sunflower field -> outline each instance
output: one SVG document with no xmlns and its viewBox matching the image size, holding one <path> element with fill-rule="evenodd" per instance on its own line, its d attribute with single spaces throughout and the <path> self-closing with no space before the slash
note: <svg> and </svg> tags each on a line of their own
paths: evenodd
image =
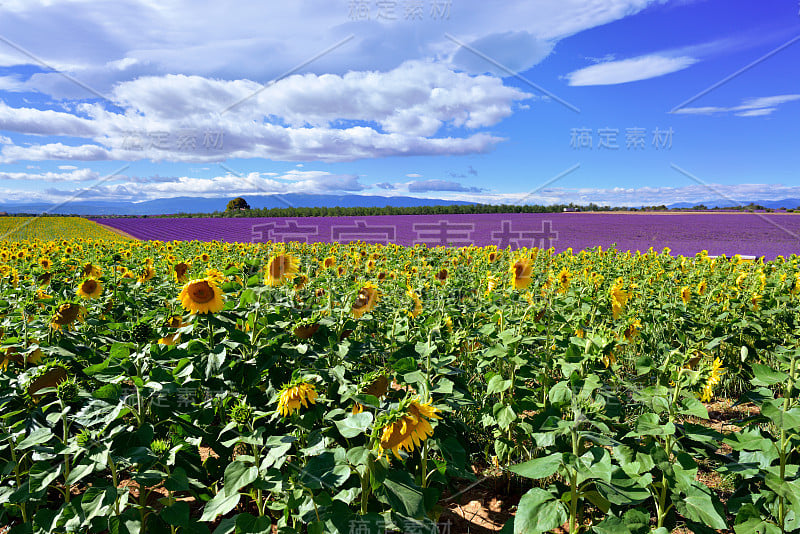
<svg viewBox="0 0 800 534">
<path fill-rule="evenodd" d="M 579 253 L 534 249 L 400 247 L 362 244 L 148 242 L 96 239 L 0 241 L 0 524 L 14 533 L 88 532 L 107 533 L 442 533 L 462 492 L 492 484 L 501 495 L 518 497 L 501 531 L 518 534 L 550 532 L 643 533 L 694 532 L 779 533 L 800 531 L 800 410 L 796 383 L 800 361 L 800 267 L 795 256 L 766 262 L 707 256 L 675 257 L 668 251 L 633 254 L 597 248 Z M 736 415 L 721 426 L 709 415 L 725 408 Z"/>
</svg>

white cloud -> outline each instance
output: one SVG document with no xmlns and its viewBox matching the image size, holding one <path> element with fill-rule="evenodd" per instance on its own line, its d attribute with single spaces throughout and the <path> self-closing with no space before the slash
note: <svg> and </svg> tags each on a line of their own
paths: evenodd
<svg viewBox="0 0 800 534">
<path fill-rule="evenodd" d="M 97 180 L 101 177 L 97 172 L 87 168 L 79 169 L 76 167 L 72 167 L 73 171 L 61 173 L 49 172 L 38 173 L 16 172 L 0 172 L 0 181 L 33 181 L 56 182 L 79 182 Z"/>
<path fill-rule="evenodd" d="M 548 188 L 531 195 L 527 193 L 498 193 L 487 191 L 478 193 L 460 192 L 443 192 L 434 196 L 442 199 L 494 204 L 515 204 L 520 203 L 545 205 L 574 203 L 584 205 L 593 204 L 615 206 L 639 206 L 668 205 L 680 202 L 696 204 L 718 200 L 733 205 L 755 201 L 764 201 L 800 198 L 800 186 L 789 186 L 781 184 L 723 184 L 693 185 L 677 187 L 556 188 Z M 429 197 L 432 195 L 410 192 L 410 196 Z"/>
<path fill-rule="evenodd" d="M 347 192 L 358 192 L 366 189 L 357 175 L 347 174 L 337 174 L 321 171 L 308 171 L 307 175 L 286 174 L 273 177 L 263 173 L 254 172 L 243 175 L 228 174 L 209 178 L 182 177 L 147 177 L 139 178 L 121 177 L 122 183 L 102 184 L 82 190 L 81 198 L 97 200 L 143 200 L 183 196 L 226 197 L 232 195 L 301 193 L 310 194 L 327 194 Z M 53 188 L 45 191 L 45 195 L 48 200 L 55 201 L 75 195 L 79 191 Z"/>
<path fill-rule="evenodd" d="M 740 105 L 731 107 L 708 106 L 700 107 L 686 107 L 677 109 L 672 113 L 685 114 L 695 114 L 706 115 L 732 113 L 736 116 L 745 117 L 750 117 L 770 115 L 777 110 L 777 107 L 785 103 L 800 100 L 800 94 L 786 94 L 765 97 L 761 97 L 744 99 Z"/>
<path fill-rule="evenodd" d="M 74 170 L 78 169 L 78 167 L 71 165 L 60 165 L 59 164 L 58 169 L 63 170 Z"/>
<path fill-rule="evenodd" d="M 485 132 L 464 136 L 434 137 L 445 126 L 474 130 L 491 126 L 511 114 L 514 102 L 531 96 L 515 88 L 504 86 L 498 78 L 457 73 L 440 64 L 419 61 L 406 63 L 389 72 L 352 72 L 345 75 L 293 75 L 265 88 L 249 80 L 222 81 L 195 76 L 172 75 L 142 78 L 116 86 L 113 97 L 124 112 L 107 111 L 101 104 L 80 104 L 72 111 L 41 110 L 34 108 L 14 108 L 0 102 L 0 128 L 28 135 L 77 137 L 96 143 L 77 146 L 58 143 L 27 146 L 4 146 L 0 160 L 5 162 L 48 159 L 93 160 L 139 160 L 199 162 L 220 161 L 230 158 L 265 158 L 288 161 L 340 161 L 402 155 L 456 155 L 487 152 L 502 139 Z M 242 101 L 238 106 L 222 113 L 232 103 Z M 354 120 L 360 125 L 346 126 Z"/>
<path fill-rule="evenodd" d="M 687 68 L 697 62 L 695 58 L 686 56 L 670 57 L 655 54 L 626 59 L 597 63 L 570 73 L 566 76 L 571 86 L 582 86 L 611 85 L 643 80 L 661 76 Z"/>
<path fill-rule="evenodd" d="M 414 173 L 410 173 L 405 175 L 407 176 L 405 177 L 414 178 L 419 178 L 423 176 L 420 174 Z"/>
<path fill-rule="evenodd" d="M 245 1 L 237 3 L 236 10 L 219 3 L 173 0 L 165 5 L 149 0 L 118 0 L 110 3 L 97 0 L 52 1 L 48 0 L 4 0 L 0 35 L 34 53 L 41 61 L 70 74 L 105 94 L 118 82 L 142 76 L 178 73 L 228 79 L 252 79 L 264 82 L 282 74 L 352 34 L 353 38 L 336 51 L 317 58 L 305 71 L 343 74 L 349 71 L 389 70 L 407 60 L 436 57 L 456 65 L 474 61 L 443 35 L 446 31 L 488 54 L 498 54 L 500 60 L 512 68 L 526 70 L 548 54 L 553 43 L 564 37 L 627 17 L 663 0 L 544 0 L 507 3 L 501 6 L 480 0 L 451 2 L 449 15 L 433 16 L 429 3 L 425 3 L 421 17 L 405 17 L 403 3 L 397 1 L 394 20 L 377 19 L 379 7 L 373 2 L 368 2 L 369 20 L 355 20 L 349 2 L 295 1 L 265 8 L 263 2 Z M 87 96 L 88 91 L 54 72 L 36 74 L 31 81 L 42 91 L 61 97 Z M 33 59 L 7 46 L 0 50 L 0 66 L 38 64 Z"/>
</svg>

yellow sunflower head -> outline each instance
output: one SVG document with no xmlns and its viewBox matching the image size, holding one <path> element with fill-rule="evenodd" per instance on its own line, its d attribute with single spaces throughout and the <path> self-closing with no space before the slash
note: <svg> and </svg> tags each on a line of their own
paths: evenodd
<svg viewBox="0 0 800 534">
<path fill-rule="evenodd" d="M 429 437 L 433 435 L 433 429 L 429 421 L 442 418 L 437 415 L 438 410 L 428 403 L 422 404 L 419 399 L 403 400 L 398 409 L 383 420 L 383 424 L 378 423 L 380 436 L 379 447 L 381 457 L 386 451 L 391 451 L 397 459 L 401 459 L 399 452 L 405 450 L 410 453 Z"/>
<path fill-rule="evenodd" d="M 65 303 L 60 306 L 51 318 L 51 327 L 57 330 L 64 326 L 69 326 L 77 320 L 81 320 L 85 309 L 78 304 L 72 303 Z"/>
<path fill-rule="evenodd" d="M 187 274 L 190 266 L 187 262 L 181 262 L 174 265 L 173 270 L 174 275 L 177 282 L 181 283 L 185 283 L 189 279 Z"/>
<path fill-rule="evenodd" d="M 81 297 L 87 299 L 97 298 L 101 295 L 103 290 L 101 282 L 92 278 L 87 278 L 80 283 L 77 290 L 77 294 Z"/>
<path fill-rule="evenodd" d="M 101 275 L 101 270 L 95 266 L 90 263 L 85 263 L 82 268 L 83 275 L 87 277 L 92 277 L 99 278 Z"/>
<path fill-rule="evenodd" d="M 524 289 L 528 287 L 532 280 L 531 274 L 532 270 L 532 263 L 529 259 L 521 258 L 511 264 L 510 272 L 513 276 L 512 280 L 514 289 Z"/>
<path fill-rule="evenodd" d="M 275 286 L 280 285 L 286 280 L 292 278 L 298 271 L 298 260 L 291 254 L 286 253 L 284 254 L 278 254 L 271 258 L 267 266 L 265 276 L 265 282 L 269 285 Z"/>
<path fill-rule="evenodd" d="M 562 269 L 558 276 L 558 279 L 562 289 L 564 290 L 568 289 L 571 280 L 573 276 L 573 274 L 565 268 Z"/>
<path fill-rule="evenodd" d="M 217 284 L 220 284 L 226 281 L 226 276 L 219 270 L 214 268 L 210 268 L 206 270 L 206 274 L 205 278 L 212 281 Z"/>
<path fill-rule="evenodd" d="M 683 286 L 681 289 L 681 298 L 685 305 L 686 304 L 690 301 L 691 297 L 691 289 L 687 286 Z"/>
<path fill-rule="evenodd" d="M 318 395 L 313 384 L 306 381 L 294 381 L 288 384 L 281 390 L 279 399 L 278 412 L 284 417 L 288 416 L 298 411 L 301 407 L 308 408 L 309 403 L 315 404 Z"/>
<path fill-rule="evenodd" d="M 377 289 L 372 283 L 368 283 L 360 289 L 354 303 L 353 303 L 351 311 L 355 318 L 360 318 L 365 313 L 373 310 L 379 298 L 379 294 Z"/>
<path fill-rule="evenodd" d="M 188 312 L 201 314 L 220 312 L 224 307 L 222 292 L 215 284 L 213 280 L 205 279 L 200 279 L 196 280 L 192 280 L 184 286 L 179 296 L 182 305 Z"/>
<path fill-rule="evenodd" d="M 409 287 L 407 294 L 411 299 L 414 305 L 413 310 L 410 311 L 410 315 L 415 318 L 421 314 L 423 310 L 423 306 L 421 301 L 418 295 L 413 289 Z"/>
</svg>

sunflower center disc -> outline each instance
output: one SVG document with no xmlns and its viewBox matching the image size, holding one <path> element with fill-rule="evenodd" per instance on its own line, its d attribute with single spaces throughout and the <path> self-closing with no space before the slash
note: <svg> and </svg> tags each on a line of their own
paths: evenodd
<svg viewBox="0 0 800 534">
<path fill-rule="evenodd" d="M 198 283 L 193 284 L 189 291 L 194 302 L 202 304 L 211 301 L 214 297 L 214 292 L 207 282 L 203 281 Z"/>
</svg>

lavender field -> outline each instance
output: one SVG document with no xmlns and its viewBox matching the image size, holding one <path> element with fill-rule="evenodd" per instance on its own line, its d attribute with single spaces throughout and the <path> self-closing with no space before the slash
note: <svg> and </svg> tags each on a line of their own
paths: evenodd
<svg viewBox="0 0 800 534">
<path fill-rule="evenodd" d="M 704 249 L 712 255 L 750 255 L 771 258 L 800 252 L 800 215 L 749 213 L 548 213 L 544 214 L 502 214 L 291 218 L 140 218 L 94 219 L 98 223 L 110 226 L 143 240 L 187 240 L 245 242 L 288 241 L 319 242 L 349 242 L 359 240 L 372 243 L 394 243 L 407 246 L 422 243 L 431 246 L 495 245 L 499 247 L 554 247 L 558 252 L 570 248 L 576 251 L 601 245 L 605 248 L 615 243 L 618 250 L 645 251 L 652 246 L 657 251 L 669 246 L 673 254 L 692 255 Z"/>
</svg>

